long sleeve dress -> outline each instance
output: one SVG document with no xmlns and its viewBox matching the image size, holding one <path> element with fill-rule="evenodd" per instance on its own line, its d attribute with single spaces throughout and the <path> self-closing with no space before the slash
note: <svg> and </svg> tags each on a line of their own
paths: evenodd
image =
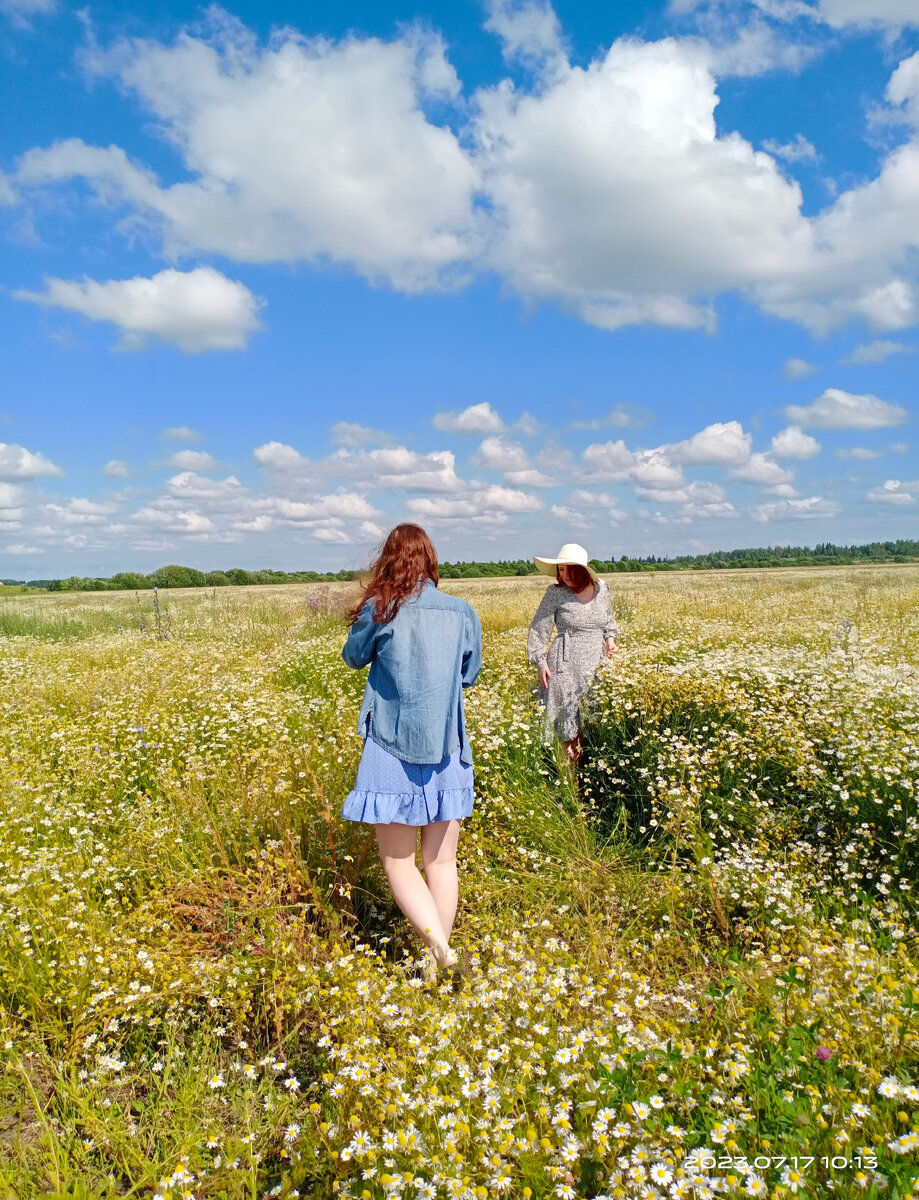
<svg viewBox="0 0 919 1200">
<path fill-rule="evenodd" d="M 579 704 L 591 686 L 596 669 L 605 658 L 605 639 L 618 636 L 618 628 L 613 612 L 608 584 L 598 579 L 593 600 L 583 604 L 567 586 L 556 584 L 548 587 L 530 626 L 527 641 L 527 657 L 539 670 L 547 664 L 551 673 L 548 688 L 540 691 L 545 704 L 547 724 L 553 727 L 562 740 L 569 741 L 577 737 L 579 730 Z M 554 626 L 559 634 L 550 647 L 549 642 Z"/>
</svg>

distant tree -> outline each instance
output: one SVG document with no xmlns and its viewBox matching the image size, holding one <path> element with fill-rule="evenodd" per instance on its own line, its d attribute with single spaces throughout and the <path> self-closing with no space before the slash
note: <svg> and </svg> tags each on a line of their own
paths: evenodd
<svg viewBox="0 0 919 1200">
<path fill-rule="evenodd" d="M 147 576 L 148 586 L 155 586 L 159 588 L 187 588 L 205 586 L 205 575 L 199 570 L 188 567 L 176 565 L 169 565 L 160 568 Z"/>
<path fill-rule="evenodd" d="M 138 590 L 148 587 L 146 578 L 143 574 L 135 572 L 120 572 L 115 575 L 108 581 L 112 589 L 119 590 Z"/>
<path fill-rule="evenodd" d="M 210 571 L 205 576 L 205 582 L 208 587 L 218 587 L 227 586 L 230 582 L 227 574 L 221 571 Z"/>
</svg>

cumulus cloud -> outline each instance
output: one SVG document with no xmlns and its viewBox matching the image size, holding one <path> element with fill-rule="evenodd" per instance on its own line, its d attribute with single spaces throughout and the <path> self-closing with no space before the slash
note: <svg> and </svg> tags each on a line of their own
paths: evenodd
<svg viewBox="0 0 919 1200">
<path fill-rule="evenodd" d="M 671 460 L 688 465 L 717 465 L 734 466 L 748 462 L 752 451 L 752 435 L 745 433 L 740 422 L 732 421 L 724 423 L 715 423 L 708 426 L 687 440 L 661 448 Z"/>
<path fill-rule="evenodd" d="M 786 360 L 783 367 L 783 373 L 787 379 L 792 380 L 803 379 L 819 371 L 820 367 L 800 358 L 793 358 Z"/>
<path fill-rule="evenodd" d="M 834 517 L 840 512 L 840 505 L 834 501 L 817 496 L 780 500 L 754 507 L 751 511 L 752 518 L 759 523 L 790 521 L 802 521 Z"/>
<path fill-rule="evenodd" d="M 572 421 L 568 427 L 573 431 L 598 431 L 605 428 L 639 428 L 649 423 L 653 418 L 653 414 L 648 410 L 632 405 L 618 404 L 604 417 L 586 420 L 580 419 Z"/>
<path fill-rule="evenodd" d="M 427 121 L 422 105 L 429 100 L 452 101 L 460 87 L 439 35 L 413 27 L 392 41 L 352 36 L 339 41 L 302 37 L 288 28 L 262 47 L 244 26 L 211 8 L 212 28 L 208 37 L 183 34 L 171 45 L 139 40 L 124 43 L 113 53 L 90 60 L 97 71 L 117 74 L 181 154 L 191 179 L 167 187 L 117 147 L 98 148 L 74 138 L 25 155 L 18 178 L 27 185 L 82 176 L 107 202 L 125 204 L 162 234 L 168 253 L 218 254 L 237 262 L 335 261 L 409 291 L 438 285 L 452 266 L 468 258 L 476 236 L 473 203 L 478 171 L 448 126 Z"/>
<path fill-rule="evenodd" d="M 785 458 L 805 460 L 812 458 L 819 454 L 822 447 L 816 439 L 796 426 L 790 426 L 773 436 L 771 443 L 771 454 L 776 458 Z"/>
<path fill-rule="evenodd" d="M 337 42 L 283 31 L 265 47 L 237 21 L 211 10 L 211 34 L 182 34 L 173 44 L 133 40 L 87 58 L 94 70 L 117 75 L 181 156 L 189 178 L 169 186 L 117 146 L 95 147 L 75 138 L 27 151 L 11 180 L 18 192 L 84 178 L 102 201 L 129 213 L 128 225 L 160 233 L 166 254 L 220 255 L 234 262 L 335 262 L 406 291 L 461 285 L 476 271 L 495 271 L 527 302 L 551 299 L 603 330 L 641 322 L 710 332 L 716 325 L 715 296 L 736 290 L 768 312 L 821 333 L 855 319 L 887 332 L 919 322 L 915 216 L 919 194 L 919 56 L 904 60 L 892 74 L 884 97 L 890 113 L 915 127 L 909 139 L 886 155 L 876 176 L 847 190 L 815 216 L 803 215 L 801 189 L 783 165 L 812 153 L 804 135 L 762 151 L 715 123 L 718 72 L 762 70 L 768 63 L 794 65 L 808 49 L 783 44 L 760 22 L 729 45 L 696 38 L 620 39 L 584 67 L 567 60 L 554 11 L 545 0 L 492 0 L 489 23 L 510 56 L 538 65 L 534 80 L 479 89 L 467 105 L 439 35 L 412 27 L 390 41 L 352 36 Z M 827 0 L 803 10 L 834 23 L 892 19 L 910 0 Z M 242 344 L 257 325 L 257 303 L 244 296 L 242 328 L 193 335 L 167 321 L 166 340 L 186 337 L 189 348 L 227 348 Z M 51 281 L 39 301 L 103 309 L 102 319 L 117 320 L 101 288 L 125 285 Z M 429 101 L 456 103 L 471 115 L 467 139 L 425 114 Z M 160 323 L 122 330 L 125 344 L 164 335 Z M 764 18 L 787 8 L 778 0 L 759 0 Z M 471 432 L 500 433 L 496 422 Z"/>
<path fill-rule="evenodd" d="M 248 288 L 209 267 L 199 267 L 189 272 L 166 269 L 150 278 L 138 277 L 129 280 L 100 282 L 89 279 L 78 282 L 46 278 L 44 292 L 16 291 L 15 297 L 47 307 L 57 307 L 76 312 L 90 319 L 114 324 L 121 332 L 119 348 L 123 350 L 140 350 L 154 340 L 175 345 L 189 353 L 245 349 L 251 334 L 261 327 L 257 316 L 260 302 Z"/>
<path fill-rule="evenodd" d="M 844 365 L 858 365 L 875 364 L 883 362 L 893 355 L 905 353 L 914 353 L 916 348 L 912 346 L 890 340 L 876 340 L 870 343 L 858 346 L 845 358 L 841 360 Z"/>
<path fill-rule="evenodd" d="M 497 215 L 490 257 L 523 296 L 559 298 L 592 324 L 611 329 L 635 322 L 652 322 L 680 328 L 712 329 L 715 318 L 709 301 L 696 299 L 726 287 L 745 287 L 774 276 L 777 261 L 789 262 L 808 240 L 807 227 L 800 214 L 801 191 L 780 172 L 772 158 L 756 151 L 736 134 L 718 137 L 713 114 L 717 100 L 715 81 L 698 46 L 669 39 L 651 44 L 623 38 L 585 69 L 565 65 L 537 95 L 502 86 L 478 93 L 479 162 Z"/>
<path fill-rule="evenodd" d="M 164 440 L 195 442 L 203 440 L 203 434 L 186 426 L 178 426 L 164 428 L 160 435 Z"/>
<path fill-rule="evenodd" d="M 774 139 L 768 139 L 762 143 L 763 149 L 775 157 L 781 158 L 789 162 L 815 161 L 817 157 L 815 147 L 799 132 L 791 143 L 780 144 Z"/>
<path fill-rule="evenodd" d="M 766 453 L 754 453 L 746 464 L 731 471 L 730 479 L 761 486 L 771 486 L 790 483 L 794 478 L 793 473 L 783 468 Z"/>
<path fill-rule="evenodd" d="M 122 460 L 109 460 L 103 469 L 102 473 L 104 477 L 111 478 L 120 478 L 127 477 L 130 473 L 130 467 L 128 463 Z"/>
<path fill-rule="evenodd" d="M 537 487 L 544 488 L 556 486 L 557 480 L 534 468 L 504 472 L 505 481 L 515 487 Z"/>
<path fill-rule="evenodd" d="M 455 455 L 448 451 L 436 451 L 426 454 L 417 453 L 402 446 L 388 448 L 378 448 L 367 451 L 353 452 L 342 449 L 321 464 L 319 470 L 344 475 L 358 479 L 366 486 L 387 490 L 402 489 L 413 491 L 457 491 L 465 485 L 455 471 Z"/>
<path fill-rule="evenodd" d="M 207 451 L 183 450 L 173 454 L 168 461 L 167 465 L 185 471 L 198 471 L 211 469 L 216 465 L 216 461 Z"/>
<path fill-rule="evenodd" d="M 5 552 L 14 558 L 33 556 L 42 554 L 46 552 L 44 549 L 23 543 L 8 544 L 4 548 Z"/>
<path fill-rule="evenodd" d="M 908 482 L 902 482 L 898 480 L 888 480 L 881 486 L 868 491 L 866 498 L 873 503 L 902 507 L 911 506 L 916 503 L 916 497 L 919 492 L 919 480 Z"/>
<path fill-rule="evenodd" d="M 462 433 L 501 433 L 505 427 L 502 420 L 489 403 L 485 402 L 467 407 L 458 413 L 448 412 L 438 412 L 433 419 L 434 427 L 443 432 Z"/>
<path fill-rule="evenodd" d="M 784 411 L 787 417 L 797 425 L 828 429 L 873 429 L 899 425 L 907 419 L 908 413 L 903 407 L 880 399 L 872 394 L 852 394 L 836 388 L 829 388 L 809 406 L 787 406 Z"/>
<path fill-rule="evenodd" d="M 540 499 L 521 490 L 508 488 L 498 485 L 475 489 L 460 496 L 427 496 L 410 499 L 405 506 L 409 512 L 419 520 L 450 521 L 461 520 L 484 524 L 500 524 L 505 522 L 509 515 L 523 515 L 540 511 L 544 506 Z"/>
<path fill-rule="evenodd" d="M 63 471 L 39 452 L 31 452 L 20 445 L 0 442 L 0 480 L 25 479 L 63 475 Z"/>
<path fill-rule="evenodd" d="M 268 469 L 278 471 L 302 471 L 310 465 L 310 460 L 288 445 L 274 440 L 256 448 L 253 452 L 256 461 L 262 466 Z"/>
<path fill-rule="evenodd" d="M 562 58 L 564 51 L 561 30 L 556 13 L 550 4 L 541 0 L 491 0 L 489 17 L 485 24 L 485 28 L 497 34 L 502 42 L 505 55 L 510 59 L 518 59 L 537 67 L 554 63 Z"/>
<path fill-rule="evenodd" d="M 588 522 L 584 514 L 566 505 L 551 505 L 549 510 L 552 517 L 566 525 L 577 528 L 583 528 L 587 526 Z"/>
<path fill-rule="evenodd" d="M 492 436 L 483 441 L 473 457 L 473 461 L 484 467 L 500 471 L 521 471 L 529 468 L 530 464 L 528 456 L 522 445 L 497 436 Z"/>
<path fill-rule="evenodd" d="M 533 467 L 523 446 L 517 442 L 513 442 L 499 436 L 491 436 L 482 442 L 473 457 L 473 462 L 480 466 L 503 473 L 506 482 L 516 487 L 547 487 L 554 486 L 556 480 Z"/>
<path fill-rule="evenodd" d="M 356 423 L 341 421 L 333 425 L 330 432 L 336 444 L 343 447 L 354 449 L 370 445 L 384 446 L 393 444 L 395 439 L 390 434 Z"/>
<path fill-rule="evenodd" d="M 660 503 L 671 503 L 692 504 L 702 509 L 709 507 L 719 509 L 726 501 L 725 491 L 719 486 L 709 482 L 697 481 L 680 488 L 668 489 L 643 486 L 639 485 L 635 489 L 637 497 Z"/>
<path fill-rule="evenodd" d="M 895 29 L 905 26 L 919 27 L 919 12 L 912 0 L 819 0 L 817 10 L 819 17 L 832 26 L 838 28 L 850 25 L 866 27 L 888 26 Z"/>
</svg>

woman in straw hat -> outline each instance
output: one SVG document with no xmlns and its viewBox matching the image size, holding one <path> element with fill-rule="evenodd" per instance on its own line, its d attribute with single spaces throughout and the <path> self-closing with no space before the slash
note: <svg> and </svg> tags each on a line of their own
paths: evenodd
<svg viewBox="0 0 919 1200">
<path fill-rule="evenodd" d="M 618 631 L 608 586 L 589 565 L 587 552 L 581 545 L 571 543 L 562 546 L 555 558 L 533 557 L 540 574 L 555 575 L 556 583 L 548 587 L 530 626 L 527 642 L 527 657 L 539 671 L 540 693 L 545 703 L 547 723 L 553 727 L 562 741 L 568 761 L 576 763 L 582 754 L 578 706 L 590 687 L 598 664 L 616 653 Z M 550 647 L 549 642 L 554 625 L 558 635 Z"/>
</svg>

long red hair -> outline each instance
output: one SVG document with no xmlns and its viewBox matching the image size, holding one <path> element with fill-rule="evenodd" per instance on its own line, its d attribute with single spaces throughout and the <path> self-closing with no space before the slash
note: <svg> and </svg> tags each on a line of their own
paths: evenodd
<svg viewBox="0 0 919 1200">
<path fill-rule="evenodd" d="M 389 533 L 377 558 L 370 568 L 371 574 L 358 602 L 347 614 L 352 624 L 368 599 L 375 599 L 374 623 L 384 624 L 394 619 L 404 601 L 419 590 L 419 583 L 431 579 L 436 586 L 439 582 L 438 560 L 433 546 L 425 531 L 416 524 L 404 523 L 397 526 Z"/>
<path fill-rule="evenodd" d="M 572 580 L 572 590 L 577 593 L 585 589 L 594 582 L 593 578 L 587 568 L 578 564 L 566 564 Z M 556 577 L 558 584 L 564 586 L 560 569 L 557 565 L 556 572 Z"/>
</svg>

